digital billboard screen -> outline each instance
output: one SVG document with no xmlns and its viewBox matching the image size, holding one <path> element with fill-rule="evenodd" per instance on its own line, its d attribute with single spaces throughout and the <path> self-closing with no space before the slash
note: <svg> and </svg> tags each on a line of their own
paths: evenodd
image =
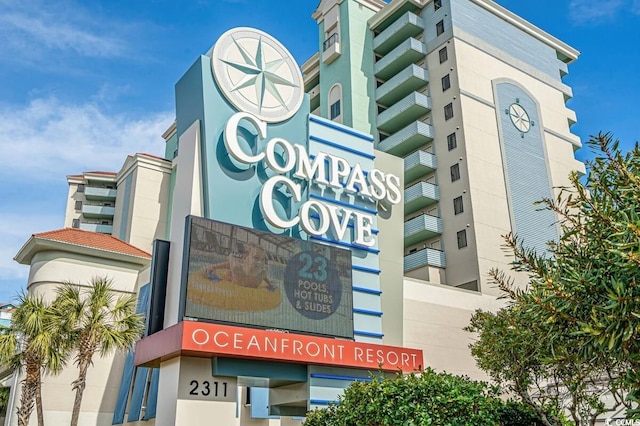
<svg viewBox="0 0 640 426">
<path fill-rule="evenodd" d="M 191 216 L 187 219 L 187 235 L 185 259 L 185 290 L 184 316 L 190 318 L 348 338 L 353 338 L 352 285 L 351 251 L 308 241 L 287 237 L 207 219 Z"/>
</svg>

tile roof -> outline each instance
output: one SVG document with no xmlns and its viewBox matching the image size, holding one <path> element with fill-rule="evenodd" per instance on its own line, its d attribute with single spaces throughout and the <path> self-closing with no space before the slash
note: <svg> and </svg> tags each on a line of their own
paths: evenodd
<svg viewBox="0 0 640 426">
<path fill-rule="evenodd" d="M 57 230 L 33 234 L 33 238 L 50 240 L 63 242 L 79 246 L 91 248 L 133 256 L 150 259 L 151 255 L 143 250 L 139 249 L 132 245 L 110 235 L 70 228 L 65 228 Z"/>
</svg>

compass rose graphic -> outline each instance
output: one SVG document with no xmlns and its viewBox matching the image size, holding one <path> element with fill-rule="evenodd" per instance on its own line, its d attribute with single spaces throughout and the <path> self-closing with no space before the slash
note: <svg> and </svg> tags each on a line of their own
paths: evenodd
<svg viewBox="0 0 640 426">
<path fill-rule="evenodd" d="M 531 125 L 531 121 L 526 111 L 523 107 L 516 103 L 515 103 L 510 106 L 508 111 L 509 115 L 514 126 L 523 133 L 529 132 Z"/>
<path fill-rule="evenodd" d="M 289 52 L 276 40 L 264 32 L 250 28 L 235 28 L 223 34 L 217 42 L 212 53 L 212 70 L 217 83 L 227 100 L 240 111 L 247 111 L 267 122 L 281 122 L 293 116 L 300 106 L 303 98 L 302 81 L 300 70 Z"/>
</svg>

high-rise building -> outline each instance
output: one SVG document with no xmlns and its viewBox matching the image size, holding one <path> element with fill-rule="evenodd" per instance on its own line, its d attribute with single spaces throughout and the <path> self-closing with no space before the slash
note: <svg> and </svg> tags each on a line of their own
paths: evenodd
<svg viewBox="0 0 640 426">
<path fill-rule="evenodd" d="M 65 227 L 112 235 L 150 252 L 154 238 L 162 238 L 166 234 L 168 206 L 166 200 L 169 190 L 171 170 L 169 161 L 150 154 L 139 153 L 128 156 L 118 172 L 91 171 L 80 174 L 66 176 L 69 187 L 64 223 Z"/>
<path fill-rule="evenodd" d="M 576 121 L 575 113 L 565 106 L 573 91 L 562 81 L 579 52 L 490 0 L 395 0 L 388 3 L 377 0 L 322 0 L 313 15 L 319 26 L 319 52 L 302 65 L 313 113 L 369 133 L 375 136 L 377 149 L 404 158 L 405 253 L 404 270 L 406 277 L 487 293 L 495 292 L 487 282 L 487 271 L 496 266 L 508 270 L 508 259 L 501 250 L 501 235 L 514 232 L 530 246 L 543 250 L 547 241 L 558 239 L 553 213 L 530 208 L 534 202 L 554 196 L 555 188 L 565 185 L 570 171 L 584 171 L 584 166 L 572 154 L 581 146 L 580 139 L 569 130 Z"/>
<path fill-rule="evenodd" d="M 487 278 L 490 268 L 510 269 L 501 247 L 503 234 L 514 233 L 539 251 L 559 234 L 553 213 L 535 208 L 533 202 L 553 196 L 571 172 L 584 172 L 584 166 L 573 157 L 581 142 L 570 130 L 576 116 L 566 105 L 572 90 L 562 81 L 579 52 L 490 0 L 322 0 L 313 14 L 319 33 L 319 51 L 302 65 L 302 75 L 284 47 L 265 33 L 245 28 L 226 33 L 206 55 L 201 55 L 176 85 L 176 121 L 165 131 L 165 159 L 145 154 L 130 155 L 117 172 L 90 172 L 68 176 L 69 192 L 64 225 L 66 229 L 33 235 L 16 256 L 17 261 L 31 266 L 27 290 L 50 298 L 66 279 L 86 284 L 96 274 L 113 277 L 121 294 L 138 293 L 140 313 L 151 300 L 164 300 L 157 331 L 141 341 L 143 352 L 103 357 L 89 378 L 81 424 L 191 424 L 215 418 L 224 424 L 268 425 L 280 413 L 282 426 L 301 422 L 290 415 L 331 402 L 351 381 L 363 378 L 377 354 L 387 354 L 383 361 L 409 369 L 409 360 L 440 370 L 483 378 L 468 350 L 471 336 L 462 330 L 474 309 L 496 310 L 502 305 Z M 327 266 L 351 286 L 343 305 L 333 309 L 326 287 L 315 283 L 288 292 L 284 281 L 296 247 L 306 247 L 295 277 L 325 281 Z M 71 404 L 63 391 L 74 378 L 74 370 L 43 382 L 46 424 L 68 424 Z M 226 293 L 234 294 L 257 311 L 280 305 L 287 307 L 257 324 Z M 193 386 L 210 386 L 211 374 L 224 378 L 224 395 L 212 402 Z M 192 300 L 210 298 L 215 290 L 223 320 Z M 241 290 L 231 285 L 233 270 L 246 270 Z M 174 345 L 192 329 L 190 347 Z M 21 376 L 0 377 L 15 388 Z M 317 332 L 320 322 L 341 332 Z M 295 337 L 301 323 L 312 336 Z M 163 298 L 154 293 L 159 286 L 167 289 Z M 353 359 L 342 358 L 344 351 L 353 350 Z M 216 350 L 201 349 L 215 342 Z"/>
</svg>

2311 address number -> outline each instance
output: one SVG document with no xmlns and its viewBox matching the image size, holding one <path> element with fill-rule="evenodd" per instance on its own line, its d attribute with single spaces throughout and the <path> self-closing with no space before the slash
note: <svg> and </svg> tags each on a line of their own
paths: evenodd
<svg viewBox="0 0 640 426">
<path fill-rule="evenodd" d="M 192 380 L 190 382 L 190 389 L 189 394 L 196 396 L 209 396 L 226 398 L 228 395 L 228 389 L 229 385 L 227 382 L 223 382 L 215 381 L 211 382 L 207 380 L 204 381 Z"/>
</svg>

